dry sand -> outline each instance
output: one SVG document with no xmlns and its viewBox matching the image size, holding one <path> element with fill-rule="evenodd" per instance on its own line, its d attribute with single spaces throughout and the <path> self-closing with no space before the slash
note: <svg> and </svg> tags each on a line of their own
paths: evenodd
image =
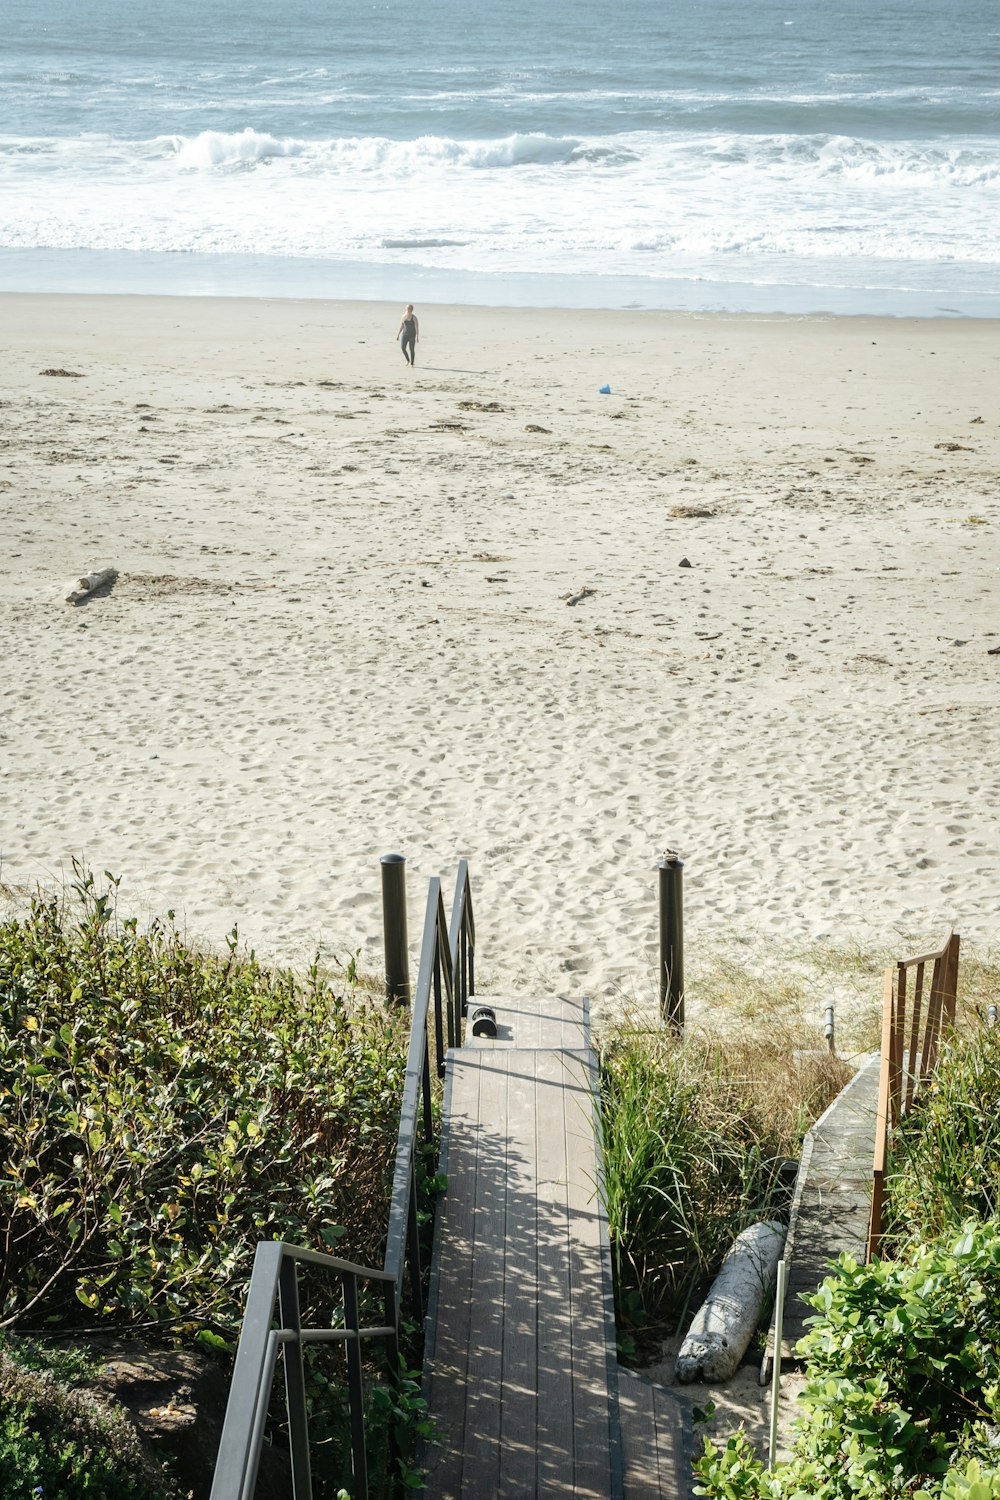
<svg viewBox="0 0 1000 1500">
<path fill-rule="evenodd" d="M 995 943 L 997 882 L 1000 502 L 1000 323 L 421 308 L 420 365 L 411 372 L 391 340 L 401 310 L 371 303 L 4 296 L 0 412 L 2 883 L 53 885 L 75 856 L 120 875 L 127 906 L 175 907 L 193 933 L 217 942 L 234 922 L 260 951 L 299 963 L 320 952 L 381 964 L 378 854 L 398 848 L 408 856 L 412 941 L 418 941 L 426 877 L 471 859 L 483 974 L 496 982 L 648 997 L 654 989 L 655 856 L 668 843 L 685 854 L 689 954 L 724 932 L 758 953 L 780 939 L 866 941 L 904 932 L 928 943 L 950 922 L 979 944 Z M 62 602 L 66 580 L 106 561 L 121 570 L 114 590 L 75 608 Z"/>
</svg>

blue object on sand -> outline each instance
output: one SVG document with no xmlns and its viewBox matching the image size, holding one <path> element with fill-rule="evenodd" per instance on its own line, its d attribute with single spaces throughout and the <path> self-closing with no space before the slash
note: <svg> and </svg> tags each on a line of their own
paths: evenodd
<svg viewBox="0 0 1000 1500">
<path fill-rule="evenodd" d="M 599 389 L 599 394 L 611 394 L 611 388 L 610 384 L 604 384 Z"/>
</svg>

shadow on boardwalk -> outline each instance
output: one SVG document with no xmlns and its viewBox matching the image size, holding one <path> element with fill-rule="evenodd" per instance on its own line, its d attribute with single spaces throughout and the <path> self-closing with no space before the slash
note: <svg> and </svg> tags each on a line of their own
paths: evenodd
<svg viewBox="0 0 1000 1500">
<path fill-rule="evenodd" d="M 453 1053 L 446 1106 L 446 1170 L 448 1182 L 436 1236 L 427 1390 L 441 1445 L 427 1453 L 428 1494 L 438 1497 L 561 1495 L 604 1499 L 621 1494 L 613 1309 L 609 1254 L 596 1188 L 594 1063 L 589 1050 L 507 1049 Z"/>
</svg>

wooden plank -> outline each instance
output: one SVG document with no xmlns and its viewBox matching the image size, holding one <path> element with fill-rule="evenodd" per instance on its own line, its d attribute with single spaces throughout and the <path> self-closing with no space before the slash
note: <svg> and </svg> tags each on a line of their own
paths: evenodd
<svg viewBox="0 0 1000 1500">
<path fill-rule="evenodd" d="M 558 1029 L 554 1029 L 550 1045 L 573 1051 L 588 1049 L 590 1045 L 589 1034 L 589 1008 L 585 1000 L 566 997 L 562 1000 L 558 1017 Z"/>
<path fill-rule="evenodd" d="M 954 1025 L 956 1019 L 958 978 L 960 949 L 960 935 L 952 932 L 947 942 L 947 984 L 945 1000 L 945 1016 L 949 1026 Z"/>
<path fill-rule="evenodd" d="M 597 1164 L 594 1127 L 594 1097 L 589 1054 L 564 1053 L 560 1055 L 563 1074 L 563 1100 L 567 1153 L 567 1201 L 571 1231 L 569 1239 L 570 1320 L 574 1421 L 574 1475 L 576 1495 L 602 1500 L 611 1494 L 611 1395 L 608 1362 L 608 1309 L 597 1183 Z M 611 1331 L 613 1349 L 613 1313 Z"/>
<path fill-rule="evenodd" d="M 625 1459 L 623 1500 L 687 1500 L 693 1485 L 691 1462 L 691 1424 L 689 1408 L 675 1393 L 627 1369 L 620 1369 L 618 1373 L 620 1411 Z"/>
<path fill-rule="evenodd" d="M 518 1003 L 516 1021 L 514 1027 L 514 1046 L 519 1049 L 537 1048 L 541 1043 L 541 1026 L 540 1005 L 537 1000 L 526 1001 L 522 1000 Z"/>
<path fill-rule="evenodd" d="M 537 1496 L 564 1496 L 574 1494 L 572 1374 L 569 1281 L 569 1227 L 566 1150 L 561 1061 L 555 1052 L 536 1053 L 537 1227 L 538 1388 L 536 1491 Z"/>
<path fill-rule="evenodd" d="M 534 1002 L 491 996 L 476 996 L 470 1002 L 470 1017 L 475 1006 L 484 1004 L 494 1010 L 499 1034 L 495 1039 L 473 1038 L 470 1027 L 467 1031 L 466 1046 L 499 1050 L 537 1045 L 537 1006 Z"/>
<path fill-rule="evenodd" d="M 586 1001 L 566 997 L 524 998 L 511 999 L 506 997 L 478 996 L 470 1004 L 470 1009 L 476 1004 L 488 1005 L 495 1011 L 498 1030 L 497 1039 L 473 1038 L 470 1030 L 466 1037 L 466 1047 L 478 1049 L 561 1049 L 580 1050 L 589 1046 L 589 1015 Z"/>
<path fill-rule="evenodd" d="M 910 1022 L 910 1039 L 908 1048 L 904 1098 L 901 1112 L 908 1112 L 912 1105 L 915 1087 L 919 1078 L 918 1053 L 918 1045 L 923 995 L 925 965 L 919 964 L 916 969 L 915 984 Z"/>
<path fill-rule="evenodd" d="M 466 1386 L 465 1441 L 461 1493 L 466 1496 L 495 1496 L 499 1487 L 502 1362 L 504 1315 L 503 1291 L 506 1235 L 506 1174 L 511 1148 L 507 1093 L 509 1052 L 479 1052 L 476 1059 L 480 1078 L 474 1217 L 474 1261 L 469 1328 L 469 1371 Z"/>
<path fill-rule="evenodd" d="M 795 1345 L 805 1331 L 805 1321 L 816 1313 L 808 1301 L 828 1274 L 830 1260 L 843 1252 L 860 1261 L 864 1258 L 871 1208 L 869 1189 L 880 1083 L 884 1080 L 881 1057 L 874 1053 L 808 1132 L 802 1155 L 784 1257 L 788 1266 L 782 1358 L 792 1358 Z"/>
<path fill-rule="evenodd" d="M 655 1426 L 655 1440 L 661 1500 L 687 1500 L 693 1488 L 692 1453 L 693 1446 L 690 1407 L 666 1387 L 653 1384 L 653 1395 Z"/>
<path fill-rule="evenodd" d="M 905 963 L 896 963 L 896 984 L 891 1046 L 890 1097 L 889 1126 L 894 1129 L 898 1124 L 901 1117 L 903 1052 L 906 1018 L 907 984 L 907 969 Z"/>
<path fill-rule="evenodd" d="M 504 1316 L 500 1446 L 499 1500 L 521 1500 L 535 1491 L 538 1366 L 537 1189 L 537 1171 L 535 1051 L 508 1053 L 508 1115 L 511 1133 L 506 1180 L 506 1250 L 503 1287 Z"/>
<path fill-rule="evenodd" d="M 887 1142 L 891 1105 L 892 1071 L 892 1034 L 895 970 L 891 967 L 886 970 L 884 980 L 882 1031 L 880 1054 L 880 1070 L 873 1158 L 873 1192 L 866 1259 L 870 1261 L 880 1254 L 884 1207 L 884 1181 L 886 1166 Z"/>
<path fill-rule="evenodd" d="M 474 1209 L 478 1137 L 480 1074 L 473 1055 L 456 1052 L 449 1061 L 449 1111 L 445 1124 L 447 1151 L 445 1164 L 448 1180 L 435 1235 L 433 1270 L 434 1306 L 429 1336 L 433 1346 L 426 1364 L 425 1392 L 435 1424 L 436 1442 L 423 1455 L 428 1473 L 427 1493 L 446 1499 L 460 1495 L 465 1437 L 465 1421 L 475 1240 Z"/>
<path fill-rule="evenodd" d="M 944 997 L 941 985 L 941 963 L 937 960 L 933 964 L 931 990 L 920 1061 L 920 1075 L 921 1083 L 929 1081 L 935 1065 L 944 1001 Z"/>
<path fill-rule="evenodd" d="M 624 1457 L 624 1500 L 659 1500 L 660 1494 L 658 1461 L 656 1447 L 656 1432 L 651 1383 L 643 1380 L 628 1369 L 619 1369 L 619 1409 Z"/>
<path fill-rule="evenodd" d="M 589 1031 L 589 1009 L 585 1000 L 569 998 L 564 998 L 561 1006 L 559 1046 L 568 1051 L 588 1050 L 590 1046 Z"/>
</svg>

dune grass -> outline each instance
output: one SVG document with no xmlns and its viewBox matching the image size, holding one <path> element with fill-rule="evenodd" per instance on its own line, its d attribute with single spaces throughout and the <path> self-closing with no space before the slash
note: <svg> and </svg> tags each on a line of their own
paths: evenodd
<svg viewBox="0 0 1000 1500">
<path fill-rule="evenodd" d="M 944 933 L 902 935 L 891 943 L 779 942 L 740 943 L 734 939 L 701 944 L 688 965 L 688 1013 L 692 1019 L 717 1031 L 731 1026 L 780 1024 L 813 1034 L 812 1046 L 819 1043 L 825 1006 L 835 1006 L 837 1052 L 850 1057 L 879 1048 L 884 970 L 895 961 L 929 949 Z M 984 1018 L 990 1004 L 1000 1004 L 1000 952 L 963 943 L 959 977 L 959 1015 L 969 1022 Z"/>
<path fill-rule="evenodd" d="M 670 1032 L 618 1026 L 608 1029 L 600 1041 L 601 1132 L 606 1204 L 615 1275 L 619 1325 L 641 1339 L 676 1331 L 737 1233 L 752 1221 L 786 1214 L 792 1177 L 788 1161 L 796 1157 L 805 1131 L 852 1074 L 849 1066 L 828 1053 L 801 1046 L 811 1035 L 775 1025 L 764 1035 L 746 1028 L 715 1033 L 696 1028 L 681 1044 Z"/>
</svg>

